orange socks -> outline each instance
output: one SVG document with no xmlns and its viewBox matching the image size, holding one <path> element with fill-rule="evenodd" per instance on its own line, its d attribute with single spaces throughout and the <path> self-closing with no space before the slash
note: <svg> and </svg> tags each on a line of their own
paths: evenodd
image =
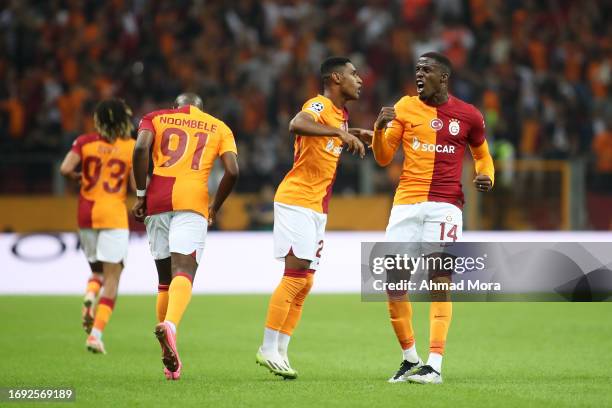
<svg viewBox="0 0 612 408">
<path fill-rule="evenodd" d="M 452 302 L 431 302 L 430 311 L 430 352 L 444 355 L 444 349 L 452 315 Z M 415 342 L 412 324 L 412 310 L 411 303 L 406 300 L 389 300 L 388 305 L 391 323 L 400 344 L 403 350 L 407 349 L 413 346 Z"/>
<path fill-rule="evenodd" d="M 100 338 L 102 331 L 103 331 L 111 316 L 113 311 L 115 300 L 113 299 L 102 297 L 99 302 L 95 316 L 95 321 L 94 319 L 92 334 Z"/>
<path fill-rule="evenodd" d="M 269 304 L 266 322 L 266 327 L 275 331 L 279 331 L 283 326 L 286 321 L 294 301 L 300 292 L 307 286 L 308 282 L 307 274 L 305 270 L 297 270 L 285 269 L 285 273 L 280 283 L 272 295 Z M 296 313 L 301 313 L 301 303 L 300 306 L 295 308 Z M 295 321 L 293 325 L 297 324 L 297 320 L 299 320 L 299 314 L 294 319 Z"/>
<path fill-rule="evenodd" d="M 89 296 L 95 298 L 98 294 L 102 285 L 102 281 L 97 277 L 95 275 L 91 275 L 93 276 L 88 280 L 86 290 L 86 297 Z"/>
<path fill-rule="evenodd" d="M 403 300 L 397 299 L 390 299 L 388 302 L 388 307 L 391 323 L 402 350 L 405 350 L 413 346 L 415 342 L 414 337 L 414 333 L 412 323 L 412 307 L 410 302 L 405 297 Z"/>
<path fill-rule="evenodd" d="M 163 285 L 159 284 L 158 287 L 158 293 L 156 303 L 156 313 L 158 322 L 163 322 L 165 318 L 168 306 L 168 302 L 169 294 L 168 296 L 169 285 Z"/>
<path fill-rule="evenodd" d="M 189 303 L 192 295 L 192 276 L 185 273 L 177 273 L 172 280 L 168 290 L 168 302 L 167 311 L 164 320 L 173 323 L 177 328 Z"/>
<path fill-rule="evenodd" d="M 390 296 L 388 303 L 388 307 L 392 325 L 399 342 L 402 348 L 404 360 L 415 362 L 419 360 L 415 345 L 414 333 L 412 325 L 412 309 L 411 304 L 405 295 L 400 297 L 396 296 Z M 441 372 L 442 360 L 447 336 L 452 316 L 452 302 L 431 302 L 430 309 L 430 353 L 427 362 L 434 370 Z"/>
<path fill-rule="evenodd" d="M 306 283 L 302 289 L 298 292 L 290 306 L 287 316 L 280 330 L 281 333 L 291 336 L 301 317 L 303 305 L 305 299 L 313 285 L 314 279 L 314 273 L 306 273 Z"/>
<path fill-rule="evenodd" d="M 440 355 L 444 355 L 444 349 L 449 328 L 452 316 L 452 302 L 431 302 L 430 309 L 430 353 L 436 353 Z"/>
</svg>

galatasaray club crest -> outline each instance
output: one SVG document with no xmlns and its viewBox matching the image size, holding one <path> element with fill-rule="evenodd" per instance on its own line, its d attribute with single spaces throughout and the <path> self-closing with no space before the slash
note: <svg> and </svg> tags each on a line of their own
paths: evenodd
<svg viewBox="0 0 612 408">
<path fill-rule="evenodd" d="M 441 130 L 443 126 L 443 124 L 442 120 L 438 118 L 434 118 L 430 123 L 431 128 L 437 131 Z"/>
<path fill-rule="evenodd" d="M 458 135 L 460 131 L 460 127 L 459 120 L 455 119 L 451 119 L 448 126 L 449 133 L 454 136 Z"/>
</svg>

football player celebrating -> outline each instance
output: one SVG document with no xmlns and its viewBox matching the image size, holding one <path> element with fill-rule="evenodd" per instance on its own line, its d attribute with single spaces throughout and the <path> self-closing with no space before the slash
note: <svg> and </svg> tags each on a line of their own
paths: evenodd
<svg viewBox="0 0 612 408">
<path fill-rule="evenodd" d="M 462 237 L 462 209 L 464 198 L 460 182 L 465 148 L 469 147 L 475 161 L 476 176 L 473 183 L 479 192 L 491 191 L 494 179 L 494 169 L 484 132 L 484 122 L 481 113 L 473 106 L 449 94 L 448 86 L 452 68 L 449 59 L 439 53 L 429 52 L 419 58 L 416 65 L 416 85 L 418 97 L 405 96 L 392 107 L 383 107 L 376 121 L 372 149 L 378 165 L 387 166 L 392 160 L 395 152 L 401 144 L 404 151 L 404 164 L 386 231 L 386 241 L 405 242 L 454 242 Z M 417 355 L 412 321 L 412 308 L 405 291 L 389 293 L 388 306 L 392 325 L 403 352 L 403 360 L 397 372 L 389 382 L 441 383 L 442 358 L 452 314 L 452 304 L 448 298 L 432 300 L 430 312 L 430 355 L 425 365 Z"/>
</svg>

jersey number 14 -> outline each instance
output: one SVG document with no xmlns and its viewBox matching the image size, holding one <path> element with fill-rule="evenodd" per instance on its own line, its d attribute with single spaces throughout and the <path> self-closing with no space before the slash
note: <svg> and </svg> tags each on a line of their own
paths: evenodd
<svg viewBox="0 0 612 408">
<path fill-rule="evenodd" d="M 447 232 L 445 230 L 446 228 L 446 223 L 442 222 L 440 224 L 441 229 L 440 232 L 440 241 L 445 241 L 445 233 L 446 232 L 446 236 L 448 238 L 452 239 L 453 243 L 457 241 L 457 225 L 455 224 L 447 224 L 452 226 L 451 227 Z"/>
</svg>

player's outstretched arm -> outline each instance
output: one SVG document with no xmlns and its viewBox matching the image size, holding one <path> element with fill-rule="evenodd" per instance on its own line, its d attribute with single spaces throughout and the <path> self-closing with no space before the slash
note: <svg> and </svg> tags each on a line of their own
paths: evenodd
<svg viewBox="0 0 612 408">
<path fill-rule="evenodd" d="M 209 209 L 209 225 L 213 225 L 215 221 L 217 211 L 221 208 L 222 205 L 233 189 L 239 175 L 239 169 L 237 161 L 237 155 L 233 152 L 226 152 L 221 155 L 221 159 L 224 169 L 224 174 L 221 180 L 213 202 Z"/>
<path fill-rule="evenodd" d="M 487 140 L 486 140 L 478 147 L 470 146 L 471 153 L 475 163 L 476 176 L 473 181 L 474 184 L 477 190 L 481 192 L 485 192 L 489 191 L 493 188 L 495 171 L 494 168 L 493 160 L 489 152 Z"/>
<path fill-rule="evenodd" d="M 395 119 L 396 116 L 394 107 L 383 107 L 380 112 L 374 126 L 374 133 L 372 141 L 372 149 L 376 162 L 381 166 L 387 166 L 393 159 L 397 145 L 394 147 L 389 142 L 387 132 L 386 130 L 388 123 Z"/>
<path fill-rule="evenodd" d="M 339 137 L 347 146 L 347 150 L 353 154 L 357 153 L 362 159 L 365 155 L 365 146 L 357 137 L 341 129 L 333 127 L 316 122 L 312 116 L 308 113 L 301 111 L 290 121 L 289 128 L 289 132 L 303 136 L 330 136 Z"/>
<path fill-rule="evenodd" d="M 133 170 L 136 186 L 137 200 L 132 209 L 132 212 L 137 220 L 142 222 L 146 215 L 146 201 L 145 197 L 146 191 L 146 185 L 147 173 L 149 165 L 149 156 L 150 148 L 153 142 L 154 135 L 150 130 L 142 129 L 138 133 L 138 137 L 134 148 L 133 157 Z"/>
<path fill-rule="evenodd" d="M 81 157 L 76 153 L 70 150 L 65 157 L 60 167 L 60 174 L 63 176 L 72 180 L 80 180 L 81 174 L 75 171 L 76 168 L 81 161 Z"/>
</svg>

